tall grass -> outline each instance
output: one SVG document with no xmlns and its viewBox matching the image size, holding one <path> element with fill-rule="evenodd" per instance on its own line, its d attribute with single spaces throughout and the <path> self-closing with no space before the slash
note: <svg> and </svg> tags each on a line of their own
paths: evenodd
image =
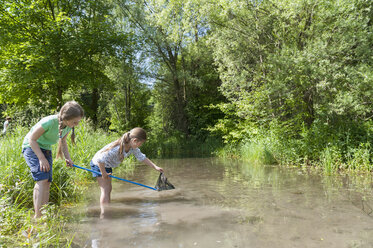
<svg viewBox="0 0 373 248">
<path fill-rule="evenodd" d="M 49 204 L 44 207 L 43 211 L 44 215 L 40 221 L 33 221 L 33 202 L 32 198 L 34 183 L 26 163 L 21 152 L 21 147 L 23 140 L 29 129 L 24 127 L 18 126 L 12 130 L 10 134 L 0 139 L 0 161 L 2 168 L 0 172 L 0 247 L 20 247 L 24 246 L 41 247 L 70 247 L 73 239 L 73 234 L 66 229 L 66 224 L 75 220 L 62 214 L 61 210 L 67 205 L 85 200 L 85 191 L 90 184 L 94 182 L 90 173 L 76 168 L 70 168 L 66 167 L 64 161 L 54 159 L 53 164 L 53 181 L 51 185 Z M 76 128 L 76 145 L 73 146 L 68 138 L 69 151 L 74 163 L 81 166 L 89 168 L 89 163 L 94 154 L 105 145 L 120 137 L 116 134 L 107 134 L 99 130 L 93 130 L 87 121 L 83 120 L 80 125 Z M 128 164 L 132 161 L 127 161 L 127 166 L 122 166 L 123 170 L 130 170 L 134 168 Z M 56 153 L 56 145 L 53 148 L 53 157 Z"/>
<path fill-rule="evenodd" d="M 373 172 L 373 151 L 370 141 L 373 137 L 370 130 L 373 126 L 367 126 L 365 131 L 348 129 L 334 130 L 328 127 L 316 125 L 309 129 L 304 129 L 298 136 L 287 136 L 285 131 L 279 127 L 272 127 L 268 130 L 255 130 L 248 133 L 255 134 L 235 146 L 227 145 L 216 154 L 222 157 L 238 157 L 251 163 L 262 164 L 274 164 L 304 166 L 311 166 L 321 168 L 325 174 L 330 174 L 341 171 L 348 172 Z"/>
<path fill-rule="evenodd" d="M 252 163 L 266 164 L 267 165 L 276 163 L 276 161 L 273 155 L 270 150 L 269 146 L 265 142 L 261 141 L 257 142 L 251 142 L 245 143 L 240 147 L 240 151 L 241 157 L 248 161 Z"/>
</svg>

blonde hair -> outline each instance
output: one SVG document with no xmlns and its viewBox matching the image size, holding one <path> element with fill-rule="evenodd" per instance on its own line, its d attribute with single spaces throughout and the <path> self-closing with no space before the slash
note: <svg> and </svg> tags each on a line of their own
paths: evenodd
<svg viewBox="0 0 373 248">
<path fill-rule="evenodd" d="M 124 157 L 123 153 L 124 145 L 129 143 L 131 139 L 135 138 L 141 141 L 146 141 L 147 137 L 146 132 L 145 130 L 139 127 L 136 127 L 127 132 L 120 138 L 115 141 L 106 149 L 102 152 L 106 152 L 110 150 L 119 145 L 120 146 L 119 149 L 118 153 L 120 157 L 120 160 L 123 161 Z"/>
<path fill-rule="evenodd" d="M 58 115 L 59 127 L 59 139 L 56 158 L 63 158 L 62 146 L 61 144 L 63 125 L 63 121 L 68 120 L 66 121 L 79 117 L 83 117 L 84 115 L 84 111 L 83 109 L 77 102 L 73 101 L 67 101 L 62 107 Z M 75 137 L 74 126 L 72 129 L 71 140 L 74 145 L 75 145 Z"/>
</svg>

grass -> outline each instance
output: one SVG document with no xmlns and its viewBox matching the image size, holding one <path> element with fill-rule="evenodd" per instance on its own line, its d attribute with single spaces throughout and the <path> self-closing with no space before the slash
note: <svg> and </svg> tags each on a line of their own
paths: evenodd
<svg viewBox="0 0 373 248">
<path fill-rule="evenodd" d="M 31 176 L 27 165 L 21 153 L 21 147 L 23 139 L 28 132 L 28 128 L 20 127 L 15 127 L 10 134 L 0 139 L 0 162 L 2 166 L 0 173 L 0 247 L 72 247 L 74 236 L 72 231 L 67 229 L 67 223 L 71 223 L 77 220 L 62 213 L 61 210 L 68 206 L 85 200 L 84 192 L 90 184 L 94 182 L 90 173 L 76 168 L 69 168 L 64 165 L 64 161 L 54 159 L 53 164 L 53 181 L 51 185 L 49 204 L 44 207 L 43 212 L 44 214 L 41 220 L 35 222 L 32 217 L 34 215 L 32 198 L 34 182 Z M 69 138 L 68 141 L 69 151 L 74 163 L 83 167 L 89 168 L 89 163 L 94 154 L 105 145 L 120 137 L 116 134 L 110 135 L 98 130 L 94 131 L 84 119 L 76 129 L 76 146 L 72 145 Z M 125 160 L 126 166 L 121 166 L 118 172 L 124 173 L 133 169 L 131 165 L 131 159 Z M 53 148 L 53 156 L 55 157 L 56 144 Z"/>
<path fill-rule="evenodd" d="M 276 161 L 268 146 L 265 142 L 250 142 L 252 143 L 247 143 L 243 144 L 240 148 L 240 151 L 241 157 L 248 161 L 252 163 L 256 163 L 268 165 L 277 163 L 276 162 Z"/>
<path fill-rule="evenodd" d="M 282 138 L 269 134 L 268 136 L 262 135 L 243 142 L 237 145 L 227 145 L 223 148 L 216 151 L 218 157 L 225 157 L 238 158 L 246 161 L 252 164 L 256 164 L 269 165 L 273 164 L 297 166 L 311 166 L 320 169 L 326 174 L 331 174 L 339 172 L 352 173 L 369 173 L 373 172 L 373 150 L 369 142 L 363 142 L 358 145 L 354 144 L 347 144 L 343 143 L 338 140 L 332 141 L 323 146 L 320 144 L 309 144 L 309 141 L 304 139 Z M 318 138 L 314 138 L 313 143 Z"/>
<path fill-rule="evenodd" d="M 29 247 L 69 247 L 75 235 L 66 229 L 66 224 L 74 220 L 70 218 L 62 215 L 57 205 L 52 204 L 44 207 L 42 211 L 44 215 L 42 218 L 36 221 L 33 218 L 33 212 L 30 208 L 24 207 L 18 204 L 13 204 L 6 200 L 6 196 L 1 199 L 1 236 L 0 247 L 20 247 L 24 246 Z"/>
</svg>

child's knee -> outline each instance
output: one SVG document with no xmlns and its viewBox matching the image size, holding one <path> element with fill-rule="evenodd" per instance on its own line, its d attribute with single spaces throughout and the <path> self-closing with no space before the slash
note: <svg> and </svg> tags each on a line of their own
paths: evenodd
<svg viewBox="0 0 373 248">
<path fill-rule="evenodd" d="M 49 183 L 48 179 L 46 179 L 42 180 L 36 181 L 36 185 L 42 186 L 46 186 L 50 185 L 50 181 Z"/>
</svg>

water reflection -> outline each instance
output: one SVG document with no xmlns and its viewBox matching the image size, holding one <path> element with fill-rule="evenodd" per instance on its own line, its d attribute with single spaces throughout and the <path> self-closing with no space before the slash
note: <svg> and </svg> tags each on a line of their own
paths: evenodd
<svg viewBox="0 0 373 248">
<path fill-rule="evenodd" d="M 254 166 L 230 160 L 206 159 L 177 159 L 173 160 L 160 160 L 156 163 L 167 171 L 167 176 L 177 189 L 169 191 L 158 192 L 119 182 L 113 182 L 112 202 L 106 219 L 99 220 L 98 188 L 93 196 L 84 221 L 80 226 L 81 234 L 77 233 L 76 245 L 82 247 L 159 247 L 163 248 L 176 247 L 336 247 L 373 247 L 373 226 L 372 209 L 373 203 L 371 175 L 355 179 L 348 177 L 324 177 L 316 173 L 296 168 L 281 168 L 270 166 Z M 149 185 L 155 184 L 158 175 L 140 165 L 130 179 Z"/>
</svg>

